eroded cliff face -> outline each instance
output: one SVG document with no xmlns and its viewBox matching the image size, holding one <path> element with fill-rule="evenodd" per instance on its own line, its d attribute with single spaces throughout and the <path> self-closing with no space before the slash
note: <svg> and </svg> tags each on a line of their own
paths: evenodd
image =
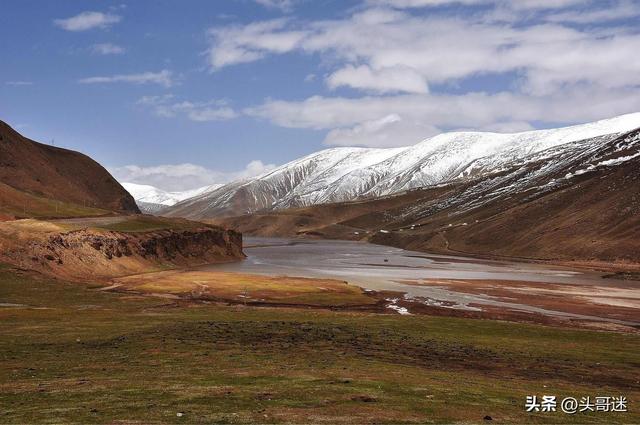
<svg viewBox="0 0 640 425">
<path fill-rule="evenodd" d="M 177 267 L 185 267 L 238 260 L 245 257 L 242 251 L 242 235 L 234 231 L 205 228 L 190 230 L 163 230 L 140 233 L 124 233 L 112 231 L 97 231 L 86 229 L 49 234 L 16 244 L 0 253 L 0 260 L 26 269 L 35 270 L 46 274 L 73 280 L 107 279 L 132 274 Z"/>
</svg>

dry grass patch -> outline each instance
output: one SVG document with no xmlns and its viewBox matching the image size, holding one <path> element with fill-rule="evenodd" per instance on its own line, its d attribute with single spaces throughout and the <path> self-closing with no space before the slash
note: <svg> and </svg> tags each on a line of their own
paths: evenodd
<svg viewBox="0 0 640 425">
<path fill-rule="evenodd" d="M 114 281 L 122 286 L 116 289 L 152 294 L 169 294 L 193 298 L 222 300 L 231 302 L 305 305 L 316 306 L 336 306 L 373 305 L 377 302 L 376 298 L 368 295 L 360 288 L 339 280 L 329 279 L 318 279 L 282 276 L 268 276 L 222 272 L 198 271 L 166 271 L 120 278 Z"/>
</svg>

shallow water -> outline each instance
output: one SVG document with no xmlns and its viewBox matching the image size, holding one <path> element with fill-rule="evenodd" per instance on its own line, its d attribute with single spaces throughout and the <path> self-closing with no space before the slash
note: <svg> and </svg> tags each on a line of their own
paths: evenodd
<svg viewBox="0 0 640 425">
<path fill-rule="evenodd" d="M 395 291 L 404 293 L 406 297 L 419 297 L 428 304 L 456 309 L 479 310 L 478 304 L 497 306 L 516 310 L 584 319 L 594 319 L 626 324 L 639 324 L 635 323 L 548 310 L 527 305 L 506 302 L 487 295 L 467 294 L 450 290 L 445 287 L 410 285 L 402 282 L 409 281 L 417 282 L 427 279 L 463 279 L 504 280 L 594 286 L 628 287 L 629 282 L 618 280 L 602 279 L 601 274 L 546 265 L 487 260 L 452 256 L 428 254 L 361 242 L 322 240 L 312 240 L 247 237 L 244 242 L 247 259 L 241 262 L 207 266 L 202 269 L 210 270 L 260 274 L 329 278 L 341 279 L 366 289 Z"/>
</svg>

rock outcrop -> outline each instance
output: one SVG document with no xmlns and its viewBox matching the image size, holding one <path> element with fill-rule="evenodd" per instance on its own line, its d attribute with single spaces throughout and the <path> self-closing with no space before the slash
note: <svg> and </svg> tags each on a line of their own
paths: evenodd
<svg viewBox="0 0 640 425">
<path fill-rule="evenodd" d="M 242 235 L 237 232 L 207 227 L 190 230 L 162 230 L 149 232 L 129 233 L 85 229 L 56 233 L 50 233 L 43 237 L 30 239 L 0 253 L 0 260 L 25 269 L 35 270 L 50 275 L 72 280 L 108 279 L 119 276 L 177 267 L 185 267 L 238 260 L 244 257 L 242 250 Z"/>
</svg>

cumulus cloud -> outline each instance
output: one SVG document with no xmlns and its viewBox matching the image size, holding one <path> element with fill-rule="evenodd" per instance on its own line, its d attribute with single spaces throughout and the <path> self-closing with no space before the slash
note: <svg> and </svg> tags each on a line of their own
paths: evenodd
<svg viewBox="0 0 640 425">
<path fill-rule="evenodd" d="M 614 88 L 640 84 L 640 61 L 635 53 L 640 43 L 640 34 L 625 28 L 584 29 L 548 22 L 525 25 L 487 21 L 483 16 L 413 15 L 403 11 L 375 8 L 358 12 L 344 19 L 303 23 L 281 19 L 212 29 L 209 62 L 212 69 L 260 60 L 266 56 L 294 52 L 323 54 L 342 62 L 342 66 L 328 76 L 327 85 L 331 88 L 345 86 L 364 91 L 384 93 L 394 91 L 410 93 L 425 93 L 431 84 L 449 84 L 481 74 L 519 73 L 523 87 L 533 93 L 554 92 L 567 85 L 588 83 Z"/>
<path fill-rule="evenodd" d="M 522 121 L 515 122 L 513 121 L 509 121 L 505 122 L 498 122 L 484 126 L 477 129 L 490 132 L 503 133 L 516 133 L 528 131 L 536 129 L 529 123 Z"/>
<path fill-rule="evenodd" d="M 347 66 L 335 72 L 327 78 L 327 84 L 331 89 L 341 86 L 346 86 L 358 89 L 382 93 L 395 92 L 424 93 L 428 93 L 428 86 L 425 77 L 413 69 L 408 67 L 398 66 L 373 69 L 366 65 L 357 66 L 347 65 Z"/>
<path fill-rule="evenodd" d="M 305 31 L 280 31 L 288 22 L 285 18 L 254 23 L 243 26 L 236 25 L 213 28 L 208 31 L 212 46 L 208 52 L 209 63 L 213 71 L 226 66 L 257 61 L 270 53 L 286 53 L 296 48 L 305 35 Z"/>
<path fill-rule="evenodd" d="M 212 100 L 204 102 L 177 101 L 172 94 L 157 96 L 144 96 L 137 101 L 137 104 L 145 107 L 149 107 L 156 115 L 163 117 L 174 117 L 180 115 L 184 116 L 190 120 L 198 122 L 213 121 L 221 121 L 236 118 L 238 115 L 228 104 L 226 100 Z"/>
<path fill-rule="evenodd" d="M 262 174 L 275 168 L 275 164 L 265 164 L 259 160 L 253 160 L 243 169 L 229 172 L 217 171 L 198 165 L 189 163 L 177 164 L 168 164 L 153 166 L 128 165 L 120 167 L 112 167 L 108 169 L 118 181 L 151 185 L 167 191 L 184 191 L 214 184 L 225 183 Z"/>
<path fill-rule="evenodd" d="M 581 5 L 592 3 L 590 0 L 520 0 L 516 1 L 508 0 L 501 0 L 496 3 L 516 9 L 559 9 L 566 8 L 570 6 Z"/>
<path fill-rule="evenodd" d="M 231 108 L 227 107 L 222 107 L 214 108 L 206 107 L 202 108 L 190 106 L 189 108 L 191 108 L 187 114 L 190 120 L 203 122 L 210 121 L 216 121 L 227 120 L 235 118 L 237 115 Z"/>
<path fill-rule="evenodd" d="M 110 76 L 97 76 L 80 79 L 78 82 L 82 84 L 94 84 L 117 83 L 144 84 L 157 84 L 166 87 L 171 87 L 174 83 L 172 79 L 172 72 L 168 70 L 163 70 L 159 72 L 147 72 L 135 74 L 122 74 Z"/>
<path fill-rule="evenodd" d="M 640 16 L 640 4 L 631 0 L 622 0 L 612 6 L 609 4 L 604 4 L 603 7 L 591 10 L 572 10 L 556 13 L 545 17 L 546 20 L 552 22 L 563 22 L 583 24 L 594 23 L 601 23 L 614 20 L 634 18 Z"/>
<path fill-rule="evenodd" d="M 259 160 L 251 160 L 244 169 L 237 172 L 233 173 L 229 176 L 230 181 L 249 178 L 253 177 L 258 176 L 271 171 L 276 168 L 276 164 L 265 164 Z"/>
<path fill-rule="evenodd" d="M 455 4 L 467 5 L 486 4 L 491 2 L 487 0 L 369 0 L 368 3 L 372 5 L 381 6 L 385 6 L 397 8 L 415 8 L 434 7 Z"/>
<path fill-rule="evenodd" d="M 284 12 L 288 12 L 292 10 L 296 2 L 295 0 L 253 0 L 258 4 L 268 8 L 274 9 L 278 9 Z"/>
<path fill-rule="evenodd" d="M 262 104 L 244 109 L 245 114 L 266 119 L 278 126 L 328 131 L 324 143 L 334 145 L 391 146 L 414 143 L 438 131 L 473 129 L 507 132 L 532 129 L 539 121 L 560 125 L 599 119 L 640 109 L 640 31 L 615 19 L 638 15 L 638 3 L 625 0 L 612 0 L 607 7 L 596 1 L 560 0 L 371 0 L 362 7 L 339 19 L 308 21 L 283 19 L 220 27 L 210 30 L 209 65 L 213 70 L 283 54 L 314 54 L 320 58 L 322 66 L 331 68 L 325 75 L 326 86 L 332 90 L 345 87 L 364 93 L 359 97 L 314 96 L 299 100 L 268 99 Z M 487 92 L 465 90 L 478 76 L 497 80 Z M 429 13 L 415 13 L 415 8 L 429 8 Z M 437 8 L 455 4 L 456 8 Z"/>
<path fill-rule="evenodd" d="M 114 14 L 92 11 L 86 11 L 77 15 L 63 19 L 55 19 L 53 24 L 65 30 L 74 32 L 90 30 L 90 29 L 99 28 L 103 29 L 121 21 L 122 17 Z"/>
<path fill-rule="evenodd" d="M 380 119 L 367 121 L 358 124 L 348 128 L 341 128 L 330 130 L 324 141 L 326 145 L 343 146 L 390 147 L 404 146 L 417 143 L 429 137 L 440 133 L 439 129 L 433 126 L 416 122 L 407 121 L 397 114 L 390 114 Z"/>
<path fill-rule="evenodd" d="M 92 45 L 91 49 L 93 53 L 104 55 L 113 55 L 122 54 L 126 51 L 123 47 L 110 43 L 100 43 Z"/>
<path fill-rule="evenodd" d="M 494 94 L 483 93 L 408 95 L 384 96 L 370 96 L 355 98 L 316 96 L 300 101 L 269 100 L 259 106 L 246 109 L 245 114 L 266 119 L 280 126 L 292 128 L 305 128 L 330 131 L 325 139 L 326 144 L 348 145 L 351 136 L 354 144 L 369 146 L 391 146 L 415 143 L 439 130 L 445 131 L 463 129 L 506 131 L 529 129 L 526 123 L 540 121 L 559 124 L 585 122 L 640 110 L 640 89 L 630 90 L 614 90 L 587 88 L 583 87 L 549 96 L 533 96 L 521 93 L 502 92 Z M 394 129 L 408 139 L 404 142 L 392 139 Z M 377 131 L 382 135 L 378 138 L 374 137 Z"/>
<path fill-rule="evenodd" d="M 393 7 L 396 8 L 425 8 L 452 5 L 459 5 L 472 6 L 476 5 L 489 6 L 497 6 L 515 9 L 558 9 L 586 2 L 583 0 L 369 0 L 368 3 L 372 5 Z"/>
</svg>

